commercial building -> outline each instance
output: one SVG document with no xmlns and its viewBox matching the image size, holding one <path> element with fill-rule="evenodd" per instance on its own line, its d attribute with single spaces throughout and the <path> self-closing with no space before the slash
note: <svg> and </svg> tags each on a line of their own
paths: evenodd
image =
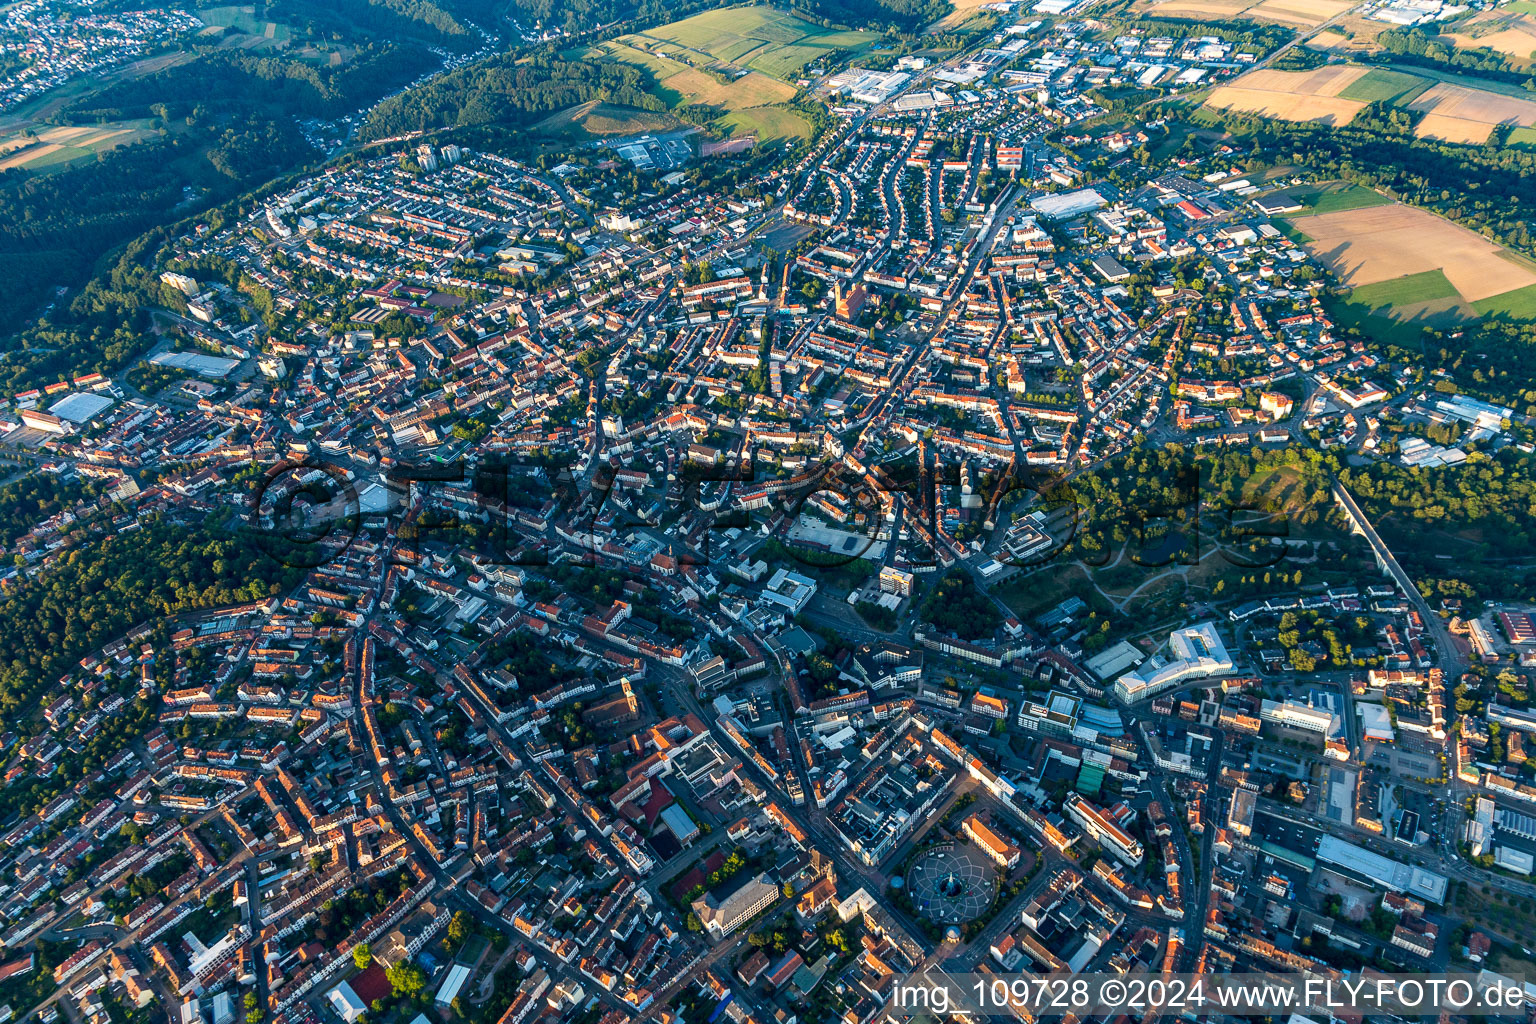
<svg viewBox="0 0 1536 1024">
<path fill-rule="evenodd" d="M 996 832 L 975 813 L 966 818 L 962 826 L 964 833 L 975 842 L 977 846 L 1002 868 L 1006 870 L 1011 869 L 1018 864 L 1021 854 L 1020 848 Z"/>
<path fill-rule="evenodd" d="M 1026 698 L 1022 699 L 1017 720 L 1021 727 L 1065 739 L 1071 738 L 1077 730 L 1083 704 L 1082 699 L 1058 690 L 1051 690 L 1043 703 Z"/>
<path fill-rule="evenodd" d="M 1128 833 L 1107 813 L 1075 793 L 1069 793 L 1063 807 L 1065 813 L 1108 852 L 1126 864 L 1134 866 L 1140 864 L 1144 856 L 1143 844 Z"/>
<path fill-rule="evenodd" d="M 1235 665 L 1216 629 L 1214 622 L 1206 622 L 1174 631 L 1170 634 L 1167 648 L 1143 665 L 1120 676 L 1113 686 L 1114 693 L 1122 701 L 1128 703 L 1143 700 L 1192 680 L 1231 672 Z"/>
<path fill-rule="evenodd" d="M 890 566 L 885 566 L 879 572 L 879 586 L 882 592 L 897 594 L 904 597 L 911 595 L 914 578 L 913 573 Z"/>
<path fill-rule="evenodd" d="M 1031 200 L 1030 205 L 1040 215 L 1051 220 L 1060 220 L 1078 216 L 1106 206 L 1106 199 L 1093 189 L 1081 189 L 1073 192 L 1042 195 Z"/>
<path fill-rule="evenodd" d="M 1264 699 L 1261 704 L 1260 716 L 1261 722 L 1327 735 L 1331 734 L 1337 727 L 1336 717 L 1331 710 L 1291 700 L 1279 701 Z"/>
<path fill-rule="evenodd" d="M 692 909 L 710 936 L 717 941 L 723 940 L 744 923 L 776 901 L 780 895 L 780 888 L 770 880 L 766 874 L 760 873 L 722 897 L 713 891 L 692 902 Z"/>
<path fill-rule="evenodd" d="M 815 594 L 817 586 L 814 580 L 780 567 L 770 578 L 762 596 L 764 600 L 784 609 L 792 616 L 798 614 Z"/>
<path fill-rule="evenodd" d="M 1435 904 L 1443 904 L 1449 882 L 1445 876 L 1414 866 L 1400 863 L 1330 835 L 1323 835 L 1320 841 L 1315 855 L 1318 862 L 1390 890 L 1408 894 Z"/>
</svg>

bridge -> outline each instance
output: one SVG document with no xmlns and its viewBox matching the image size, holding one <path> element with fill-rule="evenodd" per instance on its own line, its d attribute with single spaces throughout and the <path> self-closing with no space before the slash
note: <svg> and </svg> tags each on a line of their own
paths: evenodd
<svg viewBox="0 0 1536 1024">
<path fill-rule="evenodd" d="M 1368 541 L 1379 567 L 1389 574 L 1420 615 L 1426 628 L 1435 638 L 1439 660 L 1448 671 L 1462 667 L 1458 651 L 1440 617 L 1433 612 L 1413 581 L 1404 570 L 1356 501 L 1336 476 L 1331 482 L 1332 495 L 1336 503 L 1349 519 L 1352 531 Z"/>
</svg>

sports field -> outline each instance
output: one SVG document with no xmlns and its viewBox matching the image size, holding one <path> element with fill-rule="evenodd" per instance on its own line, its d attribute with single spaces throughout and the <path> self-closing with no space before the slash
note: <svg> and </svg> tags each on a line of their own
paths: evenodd
<svg viewBox="0 0 1536 1024">
<path fill-rule="evenodd" d="M 1350 184 L 1333 185 L 1308 199 L 1308 211 L 1313 214 L 1333 213 L 1389 204 L 1394 200 L 1372 189 Z"/>
<path fill-rule="evenodd" d="M 626 38 L 621 41 L 649 50 L 663 43 L 687 52 L 687 62 L 704 67 L 713 61 L 787 80 L 797 77 L 804 66 L 822 60 L 835 51 L 861 52 L 880 37 L 875 32 L 827 30 L 791 13 L 768 7 L 751 7 L 710 11 Z"/>
<path fill-rule="evenodd" d="M 534 126 L 540 130 L 550 132 L 573 130 L 595 137 L 665 132 L 678 127 L 680 123 L 670 115 L 592 101 L 557 113 Z"/>
</svg>

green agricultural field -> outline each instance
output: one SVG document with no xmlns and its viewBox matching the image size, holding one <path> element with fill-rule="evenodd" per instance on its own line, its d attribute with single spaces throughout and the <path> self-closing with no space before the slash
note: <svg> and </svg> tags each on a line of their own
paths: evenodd
<svg viewBox="0 0 1536 1024">
<path fill-rule="evenodd" d="M 292 33 L 288 26 L 265 20 L 258 20 L 254 15 L 254 6 L 223 6 L 197 10 L 195 15 L 208 26 L 228 29 L 233 28 L 249 35 L 267 39 L 278 45 L 291 41 Z"/>
<path fill-rule="evenodd" d="M 1342 98 L 1367 102 L 1390 102 L 1400 105 L 1406 105 L 1434 84 L 1426 78 L 1402 72 L 1377 68 L 1369 71 L 1362 77 L 1347 87 L 1339 94 Z"/>
<path fill-rule="evenodd" d="M 1403 344 L 1414 343 L 1423 327 L 1449 328 L 1475 320 L 1480 312 L 1466 302 L 1441 270 L 1433 270 L 1354 288 L 1346 297 L 1332 302 L 1331 314 L 1342 324 L 1357 327 L 1377 338 Z"/>
<path fill-rule="evenodd" d="M 1473 304 L 1475 311 L 1481 315 L 1505 316 L 1517 320 L 1536 321 L 1536 285 L 1518 289 L 1480 300 Z"/>
<path fill-rule="evenodd" d="M 731 78 L 685 64 L 663 53 L 651 52 L 614 39 L 601 45 L 610 58 L 648 69 L 657 82 L 652 92 L 673 110 L 694 104 L 716 108 L 722 113 L 716 124 L 719 130 L 739 135 L 757 131 L 761 140 L 809 137 L 811 126 L 803 117 L 783 107 L 795 98 L 798 90 L 789 84 L 755 71 Z M 666 49 L 672 44 L 636 37 L 627 38 Z"/>
<path fill-rule="evenodd" d="M 1536 146 L 1536 128 L 1520 127 L 1513 127 L 1506 142 L 1511 145 Z"/>
<path fill-rule="evenodd" d="M 0 171 L 16 168 L 38 171 L 63 168 L 80 161 L 94 158 L 99 153 L 157 135 L 150 119 L 135 119 L 88 126 L 49 126 L 25 135 L 20 129 L 0 134 Z"/>
<path fill-rule="evenodd" d="M 703 66 L 717 61 L 784 79 L 794 78 L 806 64 L 816 62 L 836 51 L 861 52 L 880 37 L 873 32 L 827 30 L 786 11 L 764 6 L 710 11 L 629 37 L 623 41 L 650 50 L 657 44 L 670 44 L 688 51 L 688 61 Z"/>
<path fill-rule="evenodd" d="M 1348 299 L 1353 303 L 1364 305 L 1374 310 L 1454 297 L 1459 298 L 1459 293 L 1442 271 L 1437 269 L 1354 288 Z"/>
</svg>

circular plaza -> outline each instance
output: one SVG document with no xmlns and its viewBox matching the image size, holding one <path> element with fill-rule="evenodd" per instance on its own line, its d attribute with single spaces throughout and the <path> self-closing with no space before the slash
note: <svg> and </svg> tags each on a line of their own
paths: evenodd
<svg viewBox="0 0 1536 1024">
<path fill-rule="evenodd" d="M 922 852 L 911 864 L 904 880 L 916 911 L 930 920 L 944 924 L 964 924 L 980 916 L 991 903 L 997 883 L 995 871 L 978 852 L 966 846 L 947 844 Z"/>
</svg>

